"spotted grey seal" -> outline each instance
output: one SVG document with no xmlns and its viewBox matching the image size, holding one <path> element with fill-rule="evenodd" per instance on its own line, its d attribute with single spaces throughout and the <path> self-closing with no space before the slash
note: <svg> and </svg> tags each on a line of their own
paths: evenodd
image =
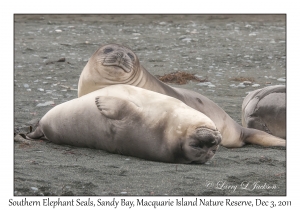
<svg viewBox="0 0 300 210">
<path fill-rule="evenodd" d="M 283 85 L 273 85 L 275 86 L 270 86 L 250 92 L 245 98 L 242 105 L 242 124 L 244 127 L 253 128 L 257 129 L 262 130 L 268 133 L 281 138 L 286 138 L 286 87 Z"/>
</svg>

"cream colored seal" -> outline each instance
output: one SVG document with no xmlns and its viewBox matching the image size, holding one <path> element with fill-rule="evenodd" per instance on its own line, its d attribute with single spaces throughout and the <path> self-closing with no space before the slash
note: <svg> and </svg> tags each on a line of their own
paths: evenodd
<svg viewBox="0 0 300 210">
<path fill-rule="evenodd" d="M 222 135 L 222 140 L 221 144 L 226 147 L 241 147 L 247 143 L 256 144 L 264 146 L 285 146 L 286 142 L 285 140 L 256 129 L 246 128 L 243 127 L 237 123 L 221 108 L 211 100 L 197 92 L 180 88 L 174 88 L 160 81 L 146 70 L 140 63 L 135 53 L 128 48 L 121 45 L 113 44 L 109 44 L 101 47 L 94 53 L 81 73 L 78 85 L 78 96 L 80 97 L 88 93 L 111 85 L 120 84 L 125 84 L 132 85 L 167 95 L 176 98 L 180 100 L 189 106 L 199 111 L 209 117 L 215 124 Z"/>
<path fill-rule="evenodd" d="M 212 120 L 203 114 L 191 108 L 179 100 L 165 95 L 133 86 L 127 85 L 113 85 L 90 93 L 78 98 L 56 106 L 43 116 L 34 132 L 27 134 L 27 137 L 33 139 L 45 138 L 54 143 L 59 144 L 66 144 L 81 147 L 86 147 L 105 150 L 110 152 L 137 157 L 149 160 L 176 163 L 204 163 L 213 157 L 221 140 L 221 135 Z"/>
</svg>

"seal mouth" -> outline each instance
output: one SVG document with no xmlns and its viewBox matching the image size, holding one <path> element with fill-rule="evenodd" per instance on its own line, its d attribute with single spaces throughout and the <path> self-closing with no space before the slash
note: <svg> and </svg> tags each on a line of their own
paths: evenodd
<svg viewBox="0 0 300 210">
<path fill-rule="evenodd" d="M 104 66 L 114 66 L 122 69 L 127 73 L 129 73 L 133 68 L 133 64 L 126 59 L 122 58 L 121 59 L 119 58 L 108 58 L 104 60 L 102 64 Z"/>
<path fill-rule="evenodd" d="M 136 59 L 133 53 L 124 49 L 115 49 L 112 47 L 106 47 L 100 52 L 98 60 L 103 66 L 115 66 L 115 67 L 123 69 L 126 73 L 128 73 L 133 70 Z"/>
</svg>

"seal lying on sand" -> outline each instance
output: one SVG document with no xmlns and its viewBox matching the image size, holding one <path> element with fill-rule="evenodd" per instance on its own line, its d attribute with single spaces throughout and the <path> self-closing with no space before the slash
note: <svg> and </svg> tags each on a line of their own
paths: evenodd
<svg viewBox="0 0 300 210">
<path fill-rule="evenodd" d="M 285 146 L 286 141 L 280 138 L 271 135 L 265 132 L 255 129 L 245 128 L 236 123 L 227 113 L 211 100 L 204 96 L 196 92 L 180 88 L 174 88 L 160 81 L 146 70 L 139 62 L 138 58 L 133 51 L 123 46 L 115 44 L 109 44 L 99 48 L 91 57 L 81 73 L 78 85 L 78 96 L 80 97 L 91 92 L 111 85 L 120 84 L 125 84 L 132 85 L 167 95 L 176 98 L 180 100 L 189 106 L 201 112 L 210 118 L 215 124 L 222 135 L 222 140 L 221 144 L 226 147 L 241 147 L 246 143 L 250 143 L 265 146 Z"/>
<path fill-rule="evenodd" d="M 213 157 L 221 140 L 221 135 L 212 120 L 203 114 L 191 108 L 177 99 L 151 91 L 128 85 L 114 85 L 98 90 L 76 99 L 60 104 L 49 111 L 39 122 L 38 126 L 34 132 L 27 134 L 27 137 L 32 139 L 45 138 L 57 144 L 66 144 L 81 147 L 86 147 L 105 150 L 114 153 L 133 156 L 149 160 L 166 162 L 181 163 L 204 163 Z"/>
<path fill-rule="evenodd" d="M 259 129 L 271 134 L 282 138 L 286 138 L 286 87 L 283 85 L 276 85 L 274 86 L 270 86 L 250 92 L 245 98 L 242 105 L 242 125 L 245 127 Z"/>
</svg>

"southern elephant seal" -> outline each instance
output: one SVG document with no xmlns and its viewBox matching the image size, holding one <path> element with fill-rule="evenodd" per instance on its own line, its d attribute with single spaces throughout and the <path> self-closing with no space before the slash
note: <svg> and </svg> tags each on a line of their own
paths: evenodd
<svg viewBox="0 0 300 210">
<path fill-rule="evenodd" d="M 203 114 L 191 108 L 179 100 L 165 95 L 133 86 L 127 85 L 114 85 L 92 92 L 81 97 L 58 105 L 45 114 L 39 122 L 37 129 L 33 132 L 26 135 L 29 139 L 45 138 L 57 144 L 67 144 L 80 147 L 86 147 L 105 150 L 114 153 L 132 156 L 155 161 L 179 163 L 204 163 L 213 157 L 222 138 L 213 121 Z"/>
<path fill-rule="evenodd" d="M 253 128 L 257 129 L 262 130 L 268 133 L 281 138 L 286 138 L 286 87 L 283 85 L 273 85 L 275 86 L 270 86 L 250 92 L 245 98 L 242 105 L 242 124 L 244 127 Z"/>
<path fill-rule="evenodd" d="M 108 44 L 99 48 L 91 57 L 81 73 L 78 85 L 78 95 L 79 97 L 93 91 L 110 85 L 121 84 L 125 84 L 132 85 L 174 97 L 180 100 L 189 106 L 201 112 L 210 118 L 215 124 L 222 135 L 222 140 L 221 144 L 226 147 L 242 147 L 244 144 L 249 143 L 265 146 L 285 146 L 286 141 L 262 131 L 243 127 L 234 121 L 225 111 L 212 101 L 206 97 L 196 92 L 180 88 L 174 88 L 160 81 L 152 75 L 139 63 L 139 59 L 133 51 L 126 47 L 116 44 Z"/>
</svg>

